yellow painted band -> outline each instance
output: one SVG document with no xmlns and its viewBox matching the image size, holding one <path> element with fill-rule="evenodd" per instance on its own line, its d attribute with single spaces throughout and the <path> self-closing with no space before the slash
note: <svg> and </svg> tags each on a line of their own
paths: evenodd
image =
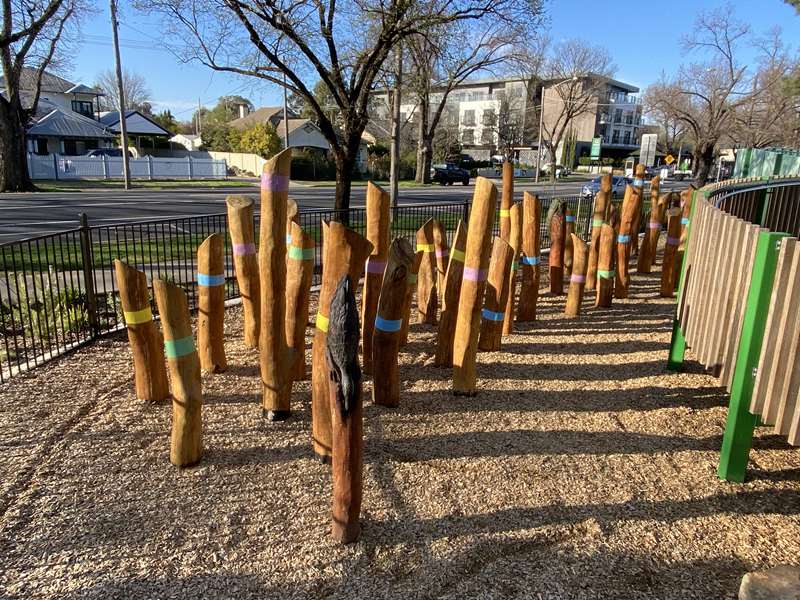
<svg viewBox="0 0 800 600">
<path fill-rule="evenodd" d="M 499 214 L 499 215 L 501 218 L 506 217 L 510 217 L 510 209 L 500 209 Z"/>
<path fill-rule="evenodd" d="M 463 263 L 465 259 L 465 252 L 459 250 L 453 249 L 450 255 L 452 259 L 458 262 L 462 262 Z"/>
<path fill-rule="evenodd" d="M 432 244 L 417 244 L 416 249 L 417 252 L 421 251 L 424 252 L 431 253 L 429 252 L 434 252 L 434 245 Z"/>
<path fill-rule="evenodd" d="M 130 312 L 128 311 L 124 311 L 124 318 L 127 325 L 133 325 L 140 324 L 152 321 L 152 315 L 151 308 L 148 306 L 140 310 Z"/>
<path fill-rule="evenodd" d="M 329 326 L 329 318 L 325 316 L 320 313 L 317 313 L 316 320 L 315 324 L 318 329 L 323 332 L 327 333 Z"/>
</svg>

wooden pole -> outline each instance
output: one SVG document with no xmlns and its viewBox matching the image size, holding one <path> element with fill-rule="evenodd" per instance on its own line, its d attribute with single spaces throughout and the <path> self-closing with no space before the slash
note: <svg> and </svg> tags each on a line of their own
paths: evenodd
<svg viewBox="0 0 800 600">
<path fill-rule="evenodd" d="M 366 237 L 373 246 L 373 250 L 367 261 L 362 300 L 362 313 L 363 317 L 361 335 L 363 348 L 362 357 L 364 374 L 372 374 L 372 347 L 374 326 L 389 248 L 390 224 L 390 195 L 380 187 L 370 181 L 367 186 L 366 201 Z"/>
<path fill-rule="evenodd" d="M 290 400 L 292 384 L 291 371 L 295 358 L 287 346 L 285 321 L 286 315 L 286 264 L 287 260 L 286 239 L 287 215 L 291 160 L 291 149 L 287 148 L 264 163 L 261 179 L 261 193 L 259 247 L 260 302 L 261 312 L 260 339 L 260 370 L 262 382 L 262 407 L 268 420 L 279 421 L 287 419 L 290 414 Z"/>
<path fill-rule="evenodd" d="M 332 444 L 330 398 L 328 371 L 325 357 L 330 317 L 331 302 L 339 282 L 346 275 L 354 282 L 359 281 L 364 271 L 365 262 L 373 250 L 373 246 L 367 239 L 337 221 L 323 226 L 323 268 L 312 350 L 312 440 L 314 452 L 319 459 L 325 462 L 330 459 Z"/>
<path fill-rule="evenodd" d="M 299 208 L 295 200 L 289 198 L 287 201 L 286 230 L 286 241 L 287 247 L 291 242 L 291 224 L 294 223 L 300 224 L 299 219 Z"/>
<path fill-rule="evenodd" d="M 290 368 L 291 378 L 294 382 L 306 379 L 305 342 L 305 334 L 309 319 L 309 310 L 310 292 L 313 276 L 315 253 L 315 241 L 295 222 L 291 222 L 291 239 L 287 249 L 286 313 L 285 322 L 285 333 L 288 347 L 292 356 L 292 362 Z"/>
<path fill-rule="evenodd" d="M 636 200 L 637 198 L 636 212 L 634 216 L 631 232 L 633 236 L 632 241 L 632 251 L 628 256 L 638 255 L 639 241 L 638 236 L 640 229 L 643 206 L 643 193 L 645 172 L 646 170 L 644 164 L 637 164 L 635 168 L 635 174 L 633 184 L 634 189 L 637 193 Z"/>
<path fill-rule="evenodd" d="M 676 257 L 674 265 L 675 273 L 673 277 L 675 284 L 675 291 L 677 289 L 685 253 L 688 236 L 687 232 L 691 214 L 692 204 L 696 188 L 692 184 L 680 193 L 681 201 L 681 218 L 680 243 L 677 249 Z"/>
<path fill-rule="evenodd" d="M 462 281 L 466 245 L 467 231 L 463 221 L 459 220 L 453 240 L 453 247 L 449 257 L 448 265 L 442 290 L 442 303 L 437 342 L 437 349 L 434 362 L 434 366 L 452 366 L 453 358 L 453 348 L 455 329 L 458 311 L 458 305 Z"/>
<path fill-rule="evenodd" d="M 136 395 L 139 400 L 158 402 L 169 398 L 169 385 L 167 377 L 161 334 L 153 320 L 146 275 L 119 260 L 114 261 L 116 279 L 133 359 Z"/>
<path fill-rule="evenodd" d="M 250 197 L 238 195 L 231 195 L 226 198 L 229 231 L 231 237 L 235 272 L 242 302 L 244 327 L 244 341 L 246 346 L 258 349 L 260 325 L 260 286 L 258 262 L 255 241 L 253 212 L 254 208 L 254 201 Z"/>
<path fill-rule="evenodd" d="M 614 293 L 616 298 L 627 298 L 630 281 L 629 266 L 629 261 L 631 253 L 634 223 L 638 202 L 638 194 L 632 186 L 628 185 L 625 192 L 620 218 L 619 232 L 617 239 L 616 277 Z"/>
<path fill-rule="evenodd" d="M 437 321 L 438 298 L 436 286 L 437 276 L 437 269 L 435 253 L 434 234 L 435 223 L 433 219 L 429 219 L 416 233 L 416 250 L 424 253 L 417 276 L 417 300 L 418 322 L 436 325 Z"/>
<path fill-rule="evenodd" d="M 680 208 L 672 208 L 668 212 L 667 235 L 662 266 L 660 293 L 661 297 L 673 297 L 675 292 L 676 285 L 675 278 L 676 274 L 675 263 L 677 259 L 677 253 L 680 242 L 681 220 L 682 216 Z"/>
<path fill-rule="evenodd" d="M 424 253 L 418 250 L 415 254 L 410 273 L 409 272 L 403 311 L 403 320 L 400 337 L 400 345 L 403 346 L 407 344 L 410 324 L 410 319 L 413 296 L 417 283 L 418 272 L 424 258 Z"/>
<path fill-rule="evenodd" d="M 565 315 L 568 317 L 576 317 L 580 315 L 584 291 L 586 277 L 586 273 L 588 266 L 588 247 L 575 233 L 571 234 L 573 251 L 573 269 L 570 278 L 570 282 L 565 309 Z"/>
<path fill-rule="evenodd" d="M 525 192 L 523 196 L 522 251 L 521 264 L 522 278 L 517 315 L 517 320 L 521 322 L 532 321 L 536 319 L 536 313 L 540 275 L 539 266 L 540 262 L 541 216 L 541 203 L 536 195 Z"/>
<path fill-rule="evenodd" d="M 486 270 L 489 266 L 491 235 L 497 204 L 497 189 L 491 181 L 479 176 L 476 180 L 468 230 L 465 258 L 460 295 L 453 354 L 453 389 L 455 394 L 472 395 L 476 393 L 477 374 L 476 369 L 476 356 L 478 340 L 480 330 L 481 306 L 486 284 Z"/>
<path fill-rule="evenodd" d="M 550 249 L 548 261 L 549 266 L 550 288 L 551 295 L 559 295 L 563 293 L 563 284 L 565 232 L 564 205 L 561 201 L 556 199 L 552 202 L 557 203 L 555 208 L 548 211 L 551 215 L 549 224 L 550 232 Z"/>
<path fill-rule="evenodd" d="M 573 256 L 572 235 L 575 231 L 575 217 L 565 202 L 564 209 L 564 219 L 565 223 L 564 228 L 564 260 L 563 258 L 564 269 L 563 274 L 568 280 L 571 275 L 573 266 Z"/>
<path fill-rule="evenodd" d="M 601 225 L 600 242 L 598 248 L 598 262 L 595 306 L 607 308 L 611 306 L 613 297 L 615 278 L 615 269 L 614 271 L 617 240 L 617 235 L 615 229 L 611 224 L 605 222 Z"/>
<path fill-rule="evenodd" d="M 596 273 L 598 266 L 598 254 L 599 248 L 601 227 L 607 216 L 607 209 L 611 200 L 612 186 L 612 174 L 606 174 L 601 177 L 600 189 L 596 195 L 594 201 L 592 224 L 591 237 L 586 282 L 586 290 L 595 290 L 596 282 L 597 278 Z"/>
<path fill-rule="evenodd" d="M 376 376 L 373 381 L 373 402 L 378 405 L 394 407 L 399 405 L 400 388 L 399 383 L 398 356 L 405 298 L 408 285 L 408 275 L 414 262 L 414 252 L 409 242 L 404 238 L 398 237 L 392 243 L 388 252 L 388 261 L 380 292 L 380 300 L 374 327 L 372 350 Z"/>
<path fill-rule="evenodd" d="M 153 285 L 164 334 L 164 345 L 170 373 L 173 401 L 170 458 L 171 463 L 179 467 L 187 467 L 197 463 L 203 456 L 202 437 L 202 397 L 200 363 L 193 339 L 187 300 L 184 291 L 174 284 L 157 279 Z"/>
<path fill-rule="evenodd" d="M 513 204 L 510 210 L 510 238 L 507 240 L 513 251 L 513 256 L 508 277 L 509 286 L 505 308 L 505 313 L 502 330 L 503 335 L 511 334 L 514 330 L 515 304 L 516 297 L 519 265 L 519 258 L 522 245 L 522 206 L 519 204 Z"/>
<path fill-rule="evenodd" d="M 218 373 L 225 371 L 227 366 L 224 345 L 224 312 L 225 290 L 224 255 L 224 237 L 219 234 L 211 234 L 199 247 L 197 253 L 198 272 L 197 276 L 198 290 L 198 351 L 201 367 L 204 371 Z"/>
<path fill-rule="evenodd" d="M 436 266 L 437 272 L 436 285 L 437 295 L 442 296 L 444 292 L 446 271 L 448 266 L 449 250 L 446 231 L 444 227 L 438 220 L 434 219 L 434 247 L 436 259 Z"/>
<path fill-rule="evenodd" d="M 642 247 L 638 257 L 637 268 L 637 273 L 650 273 L 655 262 L 656 253 L 661 230 L 663 226 L 664 213 L 670 194 L 668 193 L 658 196 L 659 185 L 657 176 L 651 186 L 651 197 L 650 216 L 642 243 Z"/>
<path fill-rule="evenodd" d="M 511 272 L 511 263 L 514 256 L 512 247 L 499 237 L 495 237 L 492 248 L 492 252 L 488 270 L 487 284 L 485 292 L 484 307 L 481 312 L 481 327 L 478 345 L 478 349 L 484 351 L 500 351 L 505 308 L 509 290 L 509 276 Z"/>
<path fill-rule="evenodd" d="M 332 443 L 332 536 L 339 544 L 356 542 L 360 534 L 359 518 L 362 499 L 363 437 L 363 425 L 362 378 L 358 360 L 359 342 L 359 317 L 353 289 L 354 285 L 346 273 L 338 283 L 330 305 L 330 320 L 325 351 L 329 385 L 329 410 L 331 417 Z"/>
<path fill-rule="evenodd" d="M 513 199 L 514 191 L 514 171 L 512 162 L 507 160 L 502 163 L 502 180 L 501 197 L 499 217 L 500 238 L 509 243 L 512 229 L 510 210 L 514 203 Z"/>
</svg>

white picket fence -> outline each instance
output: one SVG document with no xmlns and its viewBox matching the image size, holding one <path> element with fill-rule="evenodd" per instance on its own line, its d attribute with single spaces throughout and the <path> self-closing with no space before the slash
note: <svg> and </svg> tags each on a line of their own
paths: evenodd
<svg viewBox="0 0 800 600">
<path fill-rule="evenodd" d="M 32 179 L 57 179 L 61 180 L 82 179 L 123 179 L 123 157 L 106 157 L 67 156 L 56 154 L 40 155 L 29 153 L 28 158 L 29 173 Z M 184 158 L 164 158 L 147 156 L 140 158 L 129 158 L 131 179 L 227 179 L 227 164 L 225 160 L 201 159 L 188 156 Z"/>
</svg>

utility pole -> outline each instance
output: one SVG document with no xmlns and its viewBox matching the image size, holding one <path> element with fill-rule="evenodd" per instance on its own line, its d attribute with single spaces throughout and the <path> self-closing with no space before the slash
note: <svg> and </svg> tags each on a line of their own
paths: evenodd
<svg viewBox="0 0 800 600">
<path fill-rule="evenodd" d="M 287 74 L 283 73 L 283 102 L 284 124 L 284 130 L 285 144 L 286 148 L 291 147 L 289 137 L 289 126 L 288 121 L 289 117 L 288 112 L 288 95 L 286 85 L 286 75 Z"/>
<path fill-rule="evenodd" d="M 545 88 L 543 83 L 542 88 L 540 106 L 540 113 L 537 148 L 537 161 L 535 177 L 535 183 L 539 183 L 539 179 L 542 155 L 541 154 L 543 120 L 544 108 Z"/>
<path fill-rule="evenodd" d="M 128 140 L 126 120 L 125 101 L 121 62 L 119 45 L 116 0 L 110 0 L 110 9 L 116 66 L 116 75 L 118 91 L 121 138 L 123 166 L 124 190 L 130 189 L 130 169 L 128 153 Z"/>
<path fill-rule="evenodd" d="M 398 45 L 396 49 L 396 61 L 395 82 L 393 94 L 391 129 L 390 166 L 390 201 L 395 215 L 398 203 L 398 185 L 400 154 L 400 139 L 401 135 L 400 120 L 401 87 L 402 81 L 402 46 Z"/>
<path fill-rule="evenodd" d="M 196 133 L 199 137 L 200 136 L 202 135 L 201 112 L 201 100 L 202 99 L 198 98 L 197 122 L 196 125 Z"/>
</svg>

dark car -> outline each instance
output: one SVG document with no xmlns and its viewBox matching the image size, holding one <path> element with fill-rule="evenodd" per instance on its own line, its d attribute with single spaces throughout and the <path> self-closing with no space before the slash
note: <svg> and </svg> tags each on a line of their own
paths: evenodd
<svg viewBox="0 0 800 600">
<path fill-rule="evenodd" d="M 626 185 L 632 183 L 632 180 L 621 176 L 613 176 L 612 181 L 612 198 L 620 197 L 624 195 Z M 597 177 L 584 186 L 581 191 L 581 195 L 585 198 L 593 198 L 600 190 L 601 177 Z"/>
<path fill-rule="evenodd" d="M 470 173 L 465 169 L 460 168 L 452 163 L 448 163 L 444 166 L 434 166 L 432 169 L 432 180 L 439 183 L 441 185 L 451 185 L 455 182 L 460 182 L 464 185 L 469 185 Z"/>
<path fill-rule="evenodd" d="M 99 148 L 88 151 L 85 156 L 90 157 L 101 157 L 105 156 L 109 157 L 122 158 L 122 152 L 121 148 Z M 132 158 L 133 157 L 132 153 L 128 150 L 128 156 Z"/>
</svg>

